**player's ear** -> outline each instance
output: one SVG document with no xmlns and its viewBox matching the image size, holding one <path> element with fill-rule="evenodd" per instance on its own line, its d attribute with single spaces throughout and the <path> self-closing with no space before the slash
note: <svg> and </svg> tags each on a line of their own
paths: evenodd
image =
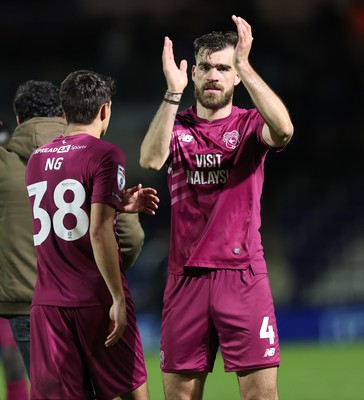
<svg viewBox="0 0 364 400">
<path fill-rule="evenodd" d="M 105 120 L 107 116 L 107 111 L 108 105 L 109 104 L 105 103 L 101 106 L 100 111 L 100 117 L 101 121 L 104 121 Z"/>
<path fill-rule="evenodd" d="M 21 118 L 19 115 L 16 115 L 16 119 L 17 125 L 20 125 L 22 123 Z"/>
<path fill-rule="evenodd" d="M 194 81 L 195 75 L 196 67 L 194 64 L 191 69 L 191 74 L 193 82 Z"/>
<path fill-rule="evenodd" d="M 234 81 L 234 86 L 238 85 L 241 81 L 241 80 L 238 75 L 236 75 Z"/>
</svg>

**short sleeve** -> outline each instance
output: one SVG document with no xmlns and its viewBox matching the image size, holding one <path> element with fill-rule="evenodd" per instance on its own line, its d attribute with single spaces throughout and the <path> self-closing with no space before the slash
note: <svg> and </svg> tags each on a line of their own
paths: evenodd
<svg viewBox="0 0 364 400">
<path fill-rule="evenodd" d="M 125 186 L 125 154 L 121 149 L 116 146 L 111 148 L 108 148 L 97 167 L 93 184 L 92 197 L 91 203 L 109 204 L 117 210 L 121 211 L 123 199 L 123 193 Z"/>
<path fill-rule="evenodd" d="M 257 140 L 258 142 L 266 147 L 269 147 L 267 143 L 264 141 L 262 133 L 265 122 L 263 118 L 257 109 L 252 109 L 250 110 L 249 111 L 249 125 L 251 133 L 256 135 Z"/>
</svg>

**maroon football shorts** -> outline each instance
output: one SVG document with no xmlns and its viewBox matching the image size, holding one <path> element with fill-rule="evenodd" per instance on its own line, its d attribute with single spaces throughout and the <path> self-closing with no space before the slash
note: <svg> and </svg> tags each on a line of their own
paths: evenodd
<svg viewBox="0 0 364 400">
<path fill-rule="evenodd" d="M 226 372 L 238 371 L 278 366 L 280 362 L 279 345 L 275 314 L 267 273 L 254 274 L 250 267 L 244 270 L 226 269 L 187 268 L 184 275 L 169 274 L 164 295 L 164 307 L 162 315 L 161 356 L 161 368 L 163 372 L 193 372 L 212 371 L 217 352 L 220 346 Z"/>
<path fill-rule="evenodd" d="M 146 382 L 147 378 L 141 340 L 138 331 L 132 305 L 128 301 L 128 322 L 127 327 L 122 336 L 115 346 L 107 348 L 104 343 L 108 334 L 109 314 L 109 306 L 74 308 L 66 308 L 47 306 L 34 306 L 31 310 L 31 399 L 95 399 L 111 399 L 134 390 Z"/>
</svg>

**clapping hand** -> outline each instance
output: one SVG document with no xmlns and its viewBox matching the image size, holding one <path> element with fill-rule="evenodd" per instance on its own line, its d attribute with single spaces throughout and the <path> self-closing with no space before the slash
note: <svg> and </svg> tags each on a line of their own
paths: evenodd
<svg viewBox="0 0 364 400">
<path fill-rule="evenodd" d="M 188 82 L 187 71 L 187 61 L 183 60 L 177 65 L 175 61 L 173 49 L 173 43 L 169 37 L 165 37 L 163 51 L 162 55 L 163 67 L 164 74 L 167 82 L 167 86 L 169 91 L 173 93 L 182 93 Z"/>
<path fill-rule="evenodd" d="M 234 65 L 238 68 L 240 64 L 243 64 L 247 62 L 252 45 L 253 39 L 251 26 L 243 18 L 233 15 L 232 19 L 236 25 L 238 34 L 239 40 L 234 52 Z"/>
</svg>

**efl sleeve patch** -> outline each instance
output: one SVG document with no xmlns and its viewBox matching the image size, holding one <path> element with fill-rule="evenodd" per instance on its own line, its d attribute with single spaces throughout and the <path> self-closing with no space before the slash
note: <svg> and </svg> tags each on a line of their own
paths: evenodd
<svg viewBox="0 0 364 400">
<path fill-rule="evenodd" d="M 122 165 L 118 165 L 117 172 L 117 181 L 119 190 L 121 191 L 124 189 L 125 185 L 125 170 Z"/>
</svg>

